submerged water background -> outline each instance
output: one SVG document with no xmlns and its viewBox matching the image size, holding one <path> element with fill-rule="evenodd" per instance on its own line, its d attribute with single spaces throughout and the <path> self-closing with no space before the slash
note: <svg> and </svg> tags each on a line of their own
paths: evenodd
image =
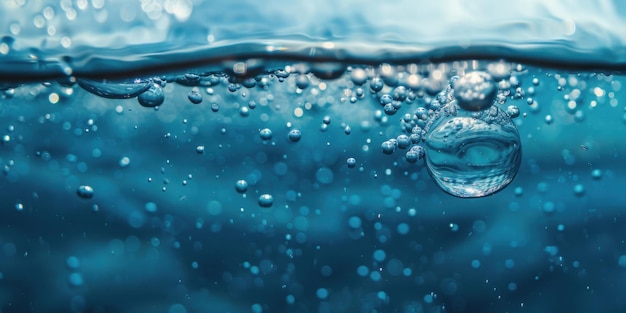
<svg viewBox="0 0 626 313">
<path fill-rule="evenodd" d="M 619 33 L 622 11 L 614 1 L 600 1 L 592 7 L 572 1 L 477 5 L 485 11 L 456 2 L 423 4 L 337 3 L 262 5 L 251 2 L 225 2 L 218 4 L 182 1 L 117 1 L 3 2 L 0 19 L 0 66 L 4 81 L 0 106 L 0 210 L 0 311 L 7 312 L 553 312 L 557 311 L 616 312 L 625 308 L 626 255 L 624 217 L 624 117 L 623 34 Z M 402 116 L 428 103 L 455 73 L 488 69 L 491 63 L 508 69 L 494 80 L 511 92 L 501 110 L 516 104 L 521 114 L 515 120 L 523 150 L 520 171 L 509 187 L 489 197 L 462 200 L 444 193 L 430 178 L 424 162 L 408 163 L 403 149 L 383 154 L 381 144 L 402 134 Z M 414 94 L 425 93 L 390 116 L 383 113 L 381 94 L 393 95 L 395 82 L 410 88 L 412 73 L 427 79 L 416 86 Z M 87 86 L 112 87 L 97 76 L 122 78 L 113 91 L 126 90 L 129 99 L 114 99 Z M 472 56 L 532 61 L 537 66 L 497 61 L 473 61 Z M 378 95 L 369 90 L 384 82 Z M 457 59 L 447 64 L 428 60 Z M 167 83 L 152 78 L 166 75 Z M 593 65 L 603 71 L 586 71 Z"/>
</svg>

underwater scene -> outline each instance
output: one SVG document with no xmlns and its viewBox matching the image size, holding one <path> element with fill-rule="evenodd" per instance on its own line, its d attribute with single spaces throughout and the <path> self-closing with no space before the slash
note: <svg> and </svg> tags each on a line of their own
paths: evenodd
<svg viewBox="0 0 626 313">
<path fill-rule="evenodd" d="M 355 312 L 439 313 L 448 312 L 626 312 L 626 55 L 626 4 L 619 1 L 412 1 L 94 0 L 5 0 L 0 7 L 0 312 L 188 313 Z"/>
</svg>

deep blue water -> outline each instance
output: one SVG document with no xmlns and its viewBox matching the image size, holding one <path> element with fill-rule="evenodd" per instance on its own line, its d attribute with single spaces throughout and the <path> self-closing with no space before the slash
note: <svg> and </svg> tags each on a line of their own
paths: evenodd
<svg viewBox="0 0 626 313">
<path fill-rule="evenodd" d="M 621 312 L 626 310 L 626 227 L 625 112 L 624 40 L 618 29 L 625 21 L 619 2 L 601 1 L 592 8 L 569 0 L 542 5 L 538 0 L 504 5 L 479 1 L 470 7 L 451 1 L 443 4 L 322 2 L 316 5 L 287 3 L 264 5 L 245 1 L 212 3 L 200 1 L 93 1 L 3 2 L 0 10 L 0 312 Z"/>
</svg>

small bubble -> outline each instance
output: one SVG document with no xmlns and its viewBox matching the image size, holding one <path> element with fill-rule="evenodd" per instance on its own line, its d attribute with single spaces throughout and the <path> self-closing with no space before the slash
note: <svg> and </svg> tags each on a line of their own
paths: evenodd
<svg viewBox="0 0 626 313">
<path fill-rule="evenodd" d="M 548 201 L 544 203 L 542 208 L 544 212 L 550 214 L 548 213 L 553 213 L 555 210 L 555 206 L 553 202 L 549 201 Z"/>
<path fill-rule="evenodd" d="M 511 73 L 511 64 L 506 62 L 494 62 L 487 65 L 487 69 L 488 73 L 492 76 L 494 80 L 499 81 L 501 81 L 509 78 Z"/>
<path fill-rule="evenodd" d="M 393 141 L 388 140 L 386 141 L 385 141 L 381 144 L 381 148 L 383 153 L 388 155 L 393 154 L 396 148 L 396 143 L 395 145 Z"/>
<path fill-rule="evenodd" d="M 288 139 L 292 142 L 296 142 L 300 141 L 302 134 L 301 136 L 301 131 L 297 129 L 292 129 L 288 134 Z"/>
<path fill-rule="evenodd" d="M 198 104 L 202 102 L 203 99 L 202 96 L 198 90 L 191 90 L 188 94 L 188 96 L 187 96 L 190 102 L 194 104 Z"/>
<path fill-rule="evenodd" d="M 228 90 L 229 91 L 233 93 L 237 91 L 240 88 L 238 84 L 232 83 L 230 83 L 227 88 Z"/>
<path fill-rule="evenodd" d="M 261 139 L 265 141 L 267 141 L 271 139 L 272 137 L 272 132 L 269 128 L 265 128 L 261 130 L 260 129 L 259 134 Z"/>
<path fill-rule="evenodd" d="M 481 262 L 479 260 L 475 259 L 473 260 L 472 260 L 471 264 L 472 268 L 476 269 L 480 268 Z"/>
<path fill-rule="evenodd" d="M 211 107 L 212 112 L 218 112 L 219 110 L 219 104 L 215 103 L 213 103 L 212 102 Z"/>
<path fill-rule="evenodd" d="M 383 250 L 377 249 L 379 250 L 375 250 L 373 254 L 373 259 L 378 262 L 383 262 L 386 258 L 386 254 L 384 250 Z"/>
<path fill-rule="evenodd" d="M 490 75 L 484 72 L 476 71 L 466 74 L 452 83 L 455 97 L 458 101 L 459 106 L 468 111 L 479 111 L 489 108 L 492 104 L 497 92 L 495 85 Z"/>
<path fill-rule="evenodd" d="M 238 180 L 235 184 L 235 188 L 238 193 L 244 193 L 246 192 L 248 188 L 248 184 L 246 180 Z"/>
<path fill-rule="evenodd" d="M 69 275 L 69 283 L 72 285 L 77 287 L 82 285 L 83 283 L 83 278 L 81 274 L 79 273 L 73 273 Z"/>
<path fill-rule="evenodd" d="M 87 185 L 82 185 L 78 187 L 77 191 L 76 191 L 78 196 L 84 199 L 89 199 L 93 197 L 94 191 L 92 187 Z"/>
<path fill-rule="evenodd" d="M 553 123 L 553 117 L 550 115 L 546 115 L 545 118 L 545 123 L 549 125 Z"/>
<path fill-rule="evenodd" d="M 581 184 L 576 184 L 574 187 L 574 194 L 578 197 L 582 197 L 584 195 L 585 191 L 585 189 L 583 185 Z"/>
<path fill-rule="evenodd" d="M 147 202 L 144 207 L 147 212 L 153 213 L 157 211 L 157 205 L 153 202 Z"/>
<path fill-rule="evenodd" d="M 120 159 L 119 162 L 120 167 L 124 168 L 129 166 L 130 162 L 130 158 L 125 156 Z"/>
<path fill-rule="evenodd" d="M 279 78 L 288 78 L 290 74 L 291 73 L 283 69 L 278 69 L 274 71 L 274 75 Z"/>
<path fill-rule="evenodd" d="M 15 204 L 15 209 L 18 211 L 23 211 L 24 207 L 23 204 L 18 202 L 18 203 Z"/>
<path fill-rule="evenodd" d="M 331 122 L 331 117 L 329 116 L 325 116 L 323 119 L 323 123 L 327 125 L 329 125 Z"/>
<path fill-rule="evenodd" d="M 592 179 L 596 180 L 600 180 L 602 177 L 602 170 L 598 169 L 594 169 L 591 174 L 592 178 Z"/>
<path fill-rule="evenodd" d="M 376 93 L 382 90 L 384 86 L 384 83 L 382 79 L 378 77 L 374 77 L 370 82 L 370 87 L 371 91 Z"/>
<path fill-rule="evenodd" d="M 161 105 L 164 101 L 164 93 L 162 87 L 154 82 L 150 88 L 138 96 L 138 100 L 139 104 L 145 107 L 155 107 Z"/>
<path fill-rule="evenodd" d="M 352 82 L 356 85 L 359 86 L 363 85 L 367 80 L 368 77 L 366 71 L 361 68 L 356 68 L 352 70 L 350 74 Z"/>
<path fill-rule="evenodd" d="M 390 116 L 395 114 L 397 111 L 397 109 L 393 104 L 389 103 L 384 106 L 383 110 L 385 114 Z"/>
<path fill-rule="evenodd" d="M 268 208 L 272 206 L 274 201 L 273 196 L 269 194 L 261 194 L 263 195 L 259 196 L 258 202 L 259 206 L 263 207 L 264 208 Z"/>
<path fill-rule="evenodd" d="M 324 288 L 319 288 L 316 292 L 317 297 L 322 300 L 327 298 L 329 293 L 328 294 L 328 290 Z"/>
<path fill-rule="evenodd" d="M 296 86 L 300 89 L 304 90 L 305 89 L 309 86 L 309 80 L 307 76 L 303 74 L 300 74 L 296 79 Z"/>
<path fill-rule="evenodd" d="M 397 227 L 397 232 L 402 235 L 404 235 L 408 234 L 409 230 L 410 230 L 410 226 L 406 223 L 399 223 Z"/>
<path fill-rule="evenodd" d="M 388 94 L 383 94 L 380 98 L 379 103 L 384 106 L 393 102 L 393 98 Z"/>
<path fill-rule="evenodd" d="M 518 107 L 514 105 L 511 105 L 507 107 L 506 112 L 511 118 L 515 118 L 519 117 L 520 113 L 520 111 Z"/>
<path fill-rule="evenodd" d="M 198 145 L 195 150 L 196 150 L 196 153 L 199 154 L 203 154 L 205 150 L 205 146 L 203 145 Z"/>
<path fill-rule="evenodd" d="M 350 135 L 351 134 L 351 130 L 350 126 L 346 126 L 344 129 L 344 133 L 347 135 Z"/>
<path fill-rule="evenodd" d="M 357 216 L 353 216 L 349 218 L 348 223 L 349 226 L 354 229 L 358 229 L 361 227 L 362 223 L 361 219 Z"/>
<path fill-rule="evenodd" d="M 396 139 L 397 145 L 399 149 L 405 149 L 409 147 L 411 143 L 410 137 L 404 134 L 400 134 Z"/>
<path fill-rule="evenodd" d="M 241 107 L 239 111 L 240 112 L 240 116 L 245 117 L 249 116 L 249 108 L 244 106 L 245 107 Z"/>
<path fill-rule="evenodd" d="M 347 161 L 346 161 L 349 168 L 354 168 L 356 164 L 356 159 L 354 158 L 348 158 Z"/>
<path fill-rule="evenodd" d="M 66 264 L 69 269 L 78 269 L 80 266 L 80 261 L 77 257 L 73 256 L 71 256 L 66 259 Z"/>
<path fill-rule="evenodd" d="M 246 78 L 241 81 L 241 85 L 242 85 L 247 88 L 252 88 L 256 86 L 256 82 L 255 78 L 251 77 L 247 78 Z"/>
</svg>

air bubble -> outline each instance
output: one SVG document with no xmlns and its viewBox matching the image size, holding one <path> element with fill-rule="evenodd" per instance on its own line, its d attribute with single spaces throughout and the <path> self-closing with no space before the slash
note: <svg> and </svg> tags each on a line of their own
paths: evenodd
<svg viewBox="0 0 626 313">
<path fill-rule="evenodd" d="M 367 75 L 366 71 L 361 68 L 356 68 L 352 70 L 350 74 L 352 82 L 356 85 L 359 86 L 363 85 L 367 80 Z"/>
<path fill-rule="evenodd" d="M 393 154 L 396 148 L 396 146 L 394 143 L 394 142 L 387 140 L 389 141 L 384 141 L 381 145 L 382 152 L 385 154 Z"/>
<path fill-rule="evenodd" d="M 546 115 L 545 118 L 545 123 L 549 125 L 553 123 L 553 117 L 550 115 Z"/>
<path fill-rule="evenodd" d="M 584 195 L 585 191 L 585 189 L 583 185 L 581 184 L 576 184 L 574 187 L 574 194 L 578 197 L 582 197 Z"/>
<path fill-rule="evenodd" d="M 292 142 L 296 142 L 300 141 L 302 134 L 301 136 L 301 131 L 297 129 L 293 129 L 289 131 L 288 135 L 288 139 Z"/>
<path fill-rule="evenodd" d="M 235 188 L 238 193 L 244 193 L 246 192 L 248 188 L 248 184 L 246 180 L 238 180 L 235 184 Z"/>
<path fill-rule="evenodd" d="M 443 190 L 457 197 L 480 197 L 492 194 L 502 189 L 510 183 L 518 172 L 521 162 L 521 143 L 517 129 L 508 116 L 496 106 L 492 106 L 489 110 L 483 111 L 480 114 L 459 110 L 457 116 L 450 116 L 441 115 L 430 123 L 428 127 L 429 131 L 425 141 L 427 167 L 430 174 Z"/>
<path fill-rule="evenodd" d="M 309 86 L 310 83 L 308 78 L 306 75 L 302 74 L 300 74 L 296 79 L 296 86 L 300 89 L 304 90 L 305 89 Z"/>
<path fill-rule="evenodd" d="M 268 208 L 272 206 L 274 201 L 273 196 L 269 194 L 261 194 L 263 195 L 259 196 L 258 202 L 259 206 L 263 207 L 264 208 Z"/>
<path fill-rule="evenodd" d="M 477 72 L 471 72 L 456 80 L 452 84 L 455 97 L 458 101 L 459 106 L 464 109 L 470 111 L 478 111 L 486 109 L 491 106 L 496 95 L 496 90 L 495 85 L 490 75 L 484 72 L 475 71 Z"/>
<path fill-rule="evenodd" d="M 85 199 L 89 199 L 93 197 L 94 191 L 92 187 L 87 185 L 83 185 L 79 186 L 76 192 L 79 197 Z"/>
<path fill-rule="evenodd" d="M 384 83 L 382 79 L 378 77 L 374 77 L 370 82 L 370 88 L 372 92 L 376 93 L 382 90 L 384 86 Z"/>
<path fill-rule="evenodd" d="M 602 177 L 602 170 L 598 169 L 594 169 L 591 174 L 592 178 L 592 179 L 596 180 L 600 180 Z"/>
<path fill-rule="evenodd" d="M 191 90 L 188 94 L 188 96 L 187 96 L 190 102 L 194 104 L 200 104 L 203 100 L 202 95 L 196 90 Z"/>
<path fill-rule="evenodd" d="M 164 101 L 164 93 L 162 88 L 159 84 L 153 83 L 149 89 L 142 93 L 138 96 L 138 100 L 139 104 L 145 107 L 155 107 L 161 105 Z"/>
<path fill-rule="evenodd" d="M 506 112 L 511 118 L 515 118 L 519 117 L 520 113 L 519 109 L 518 107 L 514 105 L 511 105 L 507 107 Z"/>
<path fill-rule="evenodd" d="M 389 94 L 385 94 L 381 96 L 379 100 L 380 104 L 384 106 L 392 103 L 393 99 Z"/>
<path fill-rule="evenodd" d="M 272 132 L 269 128 L 265 128 L 261 130 L 260 129 L 259 134 L 261 139 L 265 141 L 267 141 L 271 139 L 272 137 Z"/>
<path fill-rule="evenodd" d="M 319 288 L 316 292 L 317 297 L 320 299 L 326 299 L 328 296 L 328 290 L 324 288 Z"/>
<path fill-rule="evenodd" d="M 124 168 L 129 166 L 130 164 L 130 158 L 125 156 L 119 160 L 119 163 L 120 167 Z"/>
<path fill-rule="evenodd" d="M 403 135 L 399 135 L 396 139 L 397 145 L 399 149 L 405 149 L 409 147 L 411 143 L 409 136 L 402 134 Z"/>
<path fill-rule="evenodd" d="M 84 281 L 82 275 L 79 273 L 73 273 L 69 275 L 69 283 L 72 285 L 77 287 L 82 285 Z"/>
<path fill-rule="evenodd" d="M 393 104 L 389 103 L 390 104 L 386 104 L 383 109 L 385 114 L 390 116 L 395 114 L 397 111 L 397 109 Z"/>
<path fill-rule="evenodd" d="M 77 257 L 73 256 L 71 256 L 66 259 L 66 264 L 69 269 L 78 269 L 80 266 L 80 261 Z"/>
<path fill-rule="evenodd" d="M 346 162 L 348 167 L 350 168 L 354 168 L 356 164 L 356 159 L 354 158 L 348 158 Z"/>
</svg>

